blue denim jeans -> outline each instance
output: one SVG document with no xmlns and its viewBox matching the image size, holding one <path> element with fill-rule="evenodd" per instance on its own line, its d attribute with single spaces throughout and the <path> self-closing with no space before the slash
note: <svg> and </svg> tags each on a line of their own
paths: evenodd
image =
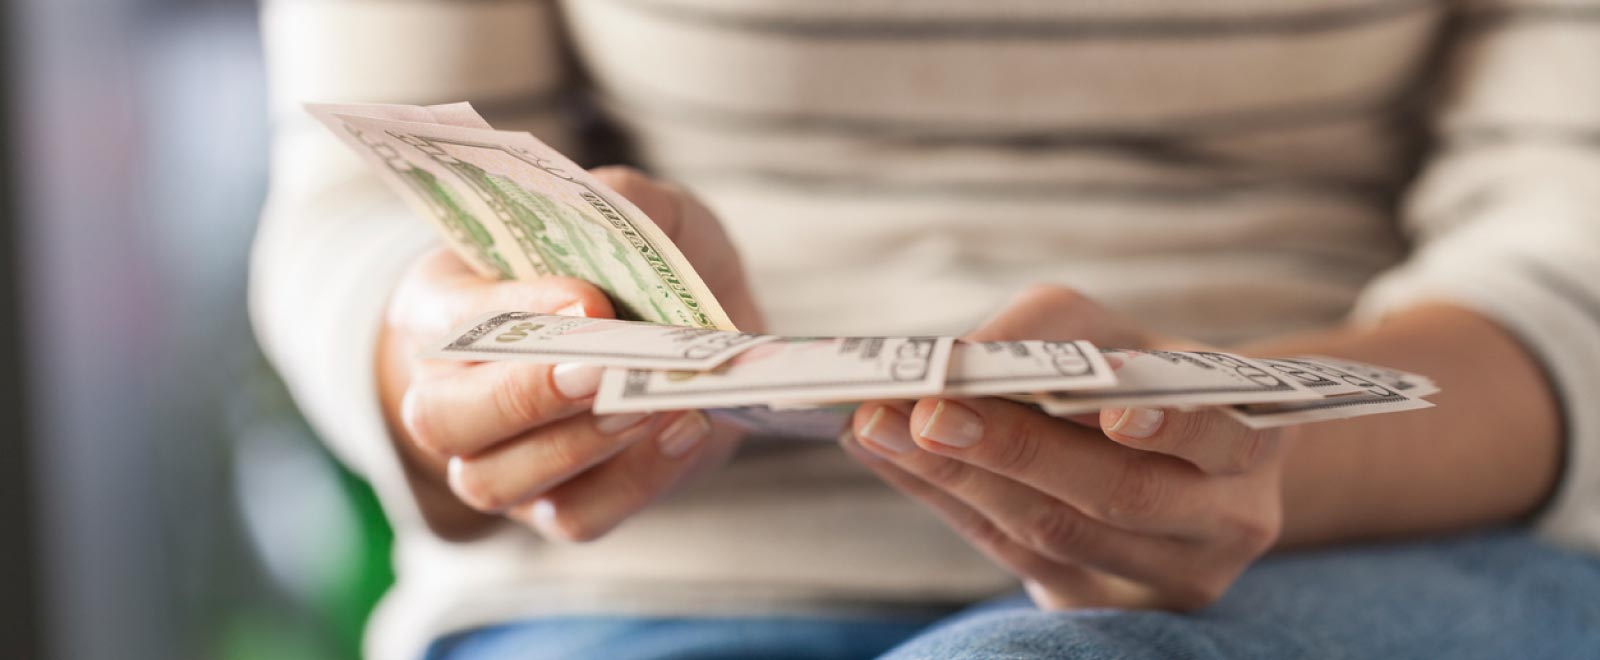
<svg viewBox="0 0 1600 660">
<path fill-rule="evenodd" d="M 561 617 L 522 622 L 458 633 L 435 642 L 428 656 L 434 660 L 860 660 L 1000 660 L 1206 658 L 1495 659 L 1600 658 L 1600 559 L 1559 550 L 1519 533 L 1506 532 L 1430 542 L 1275 556 L 1250 569 L 1221 602 L 1197 614 L 1106 610 L 1042 613 L 1020 596 L 984 604 L 947 616 L 856 618 L 687 618 Z"/>
</svg>

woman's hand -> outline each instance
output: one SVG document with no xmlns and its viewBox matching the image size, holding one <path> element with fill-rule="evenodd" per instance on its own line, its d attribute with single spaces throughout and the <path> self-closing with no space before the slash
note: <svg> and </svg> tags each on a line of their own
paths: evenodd
<svg viewBox="0 0 1600 660">
<path fill-rule="evenodd" d="M 598 538 L 666 492 L 687 475 L 724 462 L 738 444 L 740 434 L 696 411 L 643 415 L 593 416 L 589 411 L 602 369 L 575 364 L 545 365 L 511 362 L 467 363 L 418 359 L 417 351 L 455 326 L 485 312 L 506 309 L 609 318 L 614 312 L 605 294 L 585 281 L 555 277 L 529 281 L 491 281 L 479 277 L 443 248 L 424 256 L 407 271 L 391 300 L 377 356 L 381 400 L 426 518 L 435 531 L 450 539 L 471 536 L 500 514 L 527 525 L 549 538 L 580 541 Z M 605 168 L 594 174 L 652 217 L 692 261 L 741 330 L 761 329 L 735 252 L 710 211 L 683 191 L 624 168 Z"/>
<path fill-rule="evenodd" d="M 967 540 L 1023 579 L 1033 600 L 1042 608 L 1118 607 L 1193 610 L 1215 602 L 1246 567 L 1272 545 L 1281 527 L 1281 478 L 1286 447 L 1295 430 L 1252 431 L 1218 413 L 1144 409 L 1107 409 L 1069 422 L 1014 403 L 988 398 L 972 400 L 924 399 L 914 404 L 878 403 L 861 406 L 842 441 L 848 452 L 898 489 L 930 506 Z M 1025 295 L 973 335 L 977 339 L 1086 339 L 1119 347 L 1175 346 L 1129 327 L 1090 301 L 1067 290 L 1046 287 Z"/>
</svg>

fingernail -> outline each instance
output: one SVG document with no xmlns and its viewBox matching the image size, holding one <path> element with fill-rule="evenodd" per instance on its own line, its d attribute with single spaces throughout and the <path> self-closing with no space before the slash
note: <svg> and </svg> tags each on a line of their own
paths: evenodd
<svg viewBox="0 0 1600 660">
<path fill-rule="evenodd" d="M 528 515 L 530 520 L 542 528 L 552 528 L 556 527 L 555 509 L 551 501 L 547 499 L 540 499 L 535 501 Z"/>
<path fill-rule="evenodd" d="M 860 438 L 867 441 L 861 445 L 882 455 L 897 455 L 904 454 L 916 448 L 907 427 L 908 423 L 905 417 L 885 406 L 879 406 L 860 430 Z"/>
<path fill-rule="evenodd" d="M 1123 410 L 1116 420 L 1107 430 L 1127 437 L 1143 439 L 1154 435 L 1160 428 L 1164 420 L 1164 413 L 1161 409 L 1128 408 Z"/>
<path fill-rule="evenodd" d="M 447 466 L 447 481 L 454 487 L 462 482 L 462 476 L 465 466 L 461 457 L 457 456 L 453 456 L 448 459 Z"/>
<path fill-rule="evenodd" d="M 984 428 L 982 418 L 966 407 L 952 402 L 940 400 L 921 431 L 921 436 L 944 445 L 960 448 L 970 447 L 978 443 L 982 438 Z"/>
<path fill-rule="evenodd" d="M 557 512 L 553 502 L 548 499 L 538 499 L 533 505 L 528 517 L 535 528 L 549 540 L 562 541 L 570 541 L 571 536 L 563 527 L 557 517 Z"/>
<path fill-rule="evenodd" d="M 577 301 L 555 311 L 554 314 L 564 316 L 570 316 L 583 317 L 587 316 L 584 306 Z"/>
<path fill-rule="evenodd" d="M 552 381 L 556 391 L 569 400 L 585 399 L 595 395 L 604 369 L 594 365 L 571 363 L 562 363 L 556 365 L 551 372 Z"/>
<path fill-rule="evenodd" d="M 594 423 L 594 428 L 598 431 L 605 434 L 613 434 L 631 428 L 649 417 L 649 413 L 625 413 L 627 414 L 606 415 L 598 416 Z"/>
<path fill-rule="evenodd" d="M 850 429 L 846 428 L 840 434 L 837 439 L 840 446 L 846 450 L 846 452 L 863 460 L 875 463 L 883 463 L 883 458 L 866 449 L 859 443 L 855 440 L 855 435 Z"/>
<path fill-rule="evenodd" d="M 702 442 L 711 430 L 710 422 L 702 413 L 695 411 L 680 416 L 663 430 L 658 438 L 658 444 L 663 455 L 669 458 L 677 458 L 687 453 Z"/>
</svg>

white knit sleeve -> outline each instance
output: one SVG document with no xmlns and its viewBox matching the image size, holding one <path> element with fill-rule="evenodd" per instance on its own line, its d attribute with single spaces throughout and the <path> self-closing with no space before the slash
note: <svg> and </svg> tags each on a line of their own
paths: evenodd
<svg viewBox="0 0 1600 660">
<path fill-rule="evenodd" d="M 1560 395 L 1567 437 L 1566 465 L 1559 489 L 1537 524 L 1542 532 L 1565 544 L 1600 553 L 1600 266 L 1600 0 L 1494 0 L 1467 4 L 1446 56 L 1447 67 L 1434 120 L 1436 147 L 1406 203 L 1402 219 L 1416 251 L 1406 264 L 1378 279 L 1365 293 L 1356 314 L 1370 319 L 1426 299 L 1463 304 L 1492 318 L 1518 337 L 1542 364 Z"/>
<path fill-rule="evenodd" d="M 569 145 L 572 137 L 554 103 L 567 79 L 552 3 L 537 0 L 488 2 L 268 0 L 263 7 L 262 23 L 272 90 L 274 124 L 271 189 L 253 249 L 250 279 L 250 308 L 258 340 L 287 383 L 303 413 L 339 457 L 373 484 L 393 521 L 400 525 L 420 520 L 378 405 L 373 366 L 377 329 L 388 297 L 406 263 L 435 242 L 432 228 L 405 208 L 353 153 L 300 109 L 306 101 L 420 104 L 470 100 L 497 127 L 532 130 L 554 145 Z"/>
</svg>

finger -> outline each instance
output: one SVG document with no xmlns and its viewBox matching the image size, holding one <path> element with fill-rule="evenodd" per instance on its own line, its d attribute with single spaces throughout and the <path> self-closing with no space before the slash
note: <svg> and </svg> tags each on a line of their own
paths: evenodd
<svg viewBox="0 0 1600 660">
<path fill-rule="evenodd" d="M 1099 423 L 1108 438 L 1130 448 L 1173 456 L 1193 464 L 1206 473 L 1221 476 L 1243 474 L 1281 452 L 1281 433 L 1277 430 L 1253 430 L 1217 411 L 1202 411 L 1189 413 L 1149 408 L 1107 408 L 1100 412 Z"/>
<path fill-rule="evenodd" d="M 637 442 L 615 456 L 561 484 L 527 504 L 512 508 L 508 515 L 540 532 L 545 538 L 572 542 L 585 542 L 599 538 L 670 491 L 690 474 L 727 460 L 736 446 L 739 432 L 731 427 L 712 423 L 703 412 L 692 411 L 671 415 L 654 440 Z"/>
<path fill-rule="evenodd" d="M 1110 574 L 1098 573 L 1092 575 L 1092 586 L 1081 591 L 1069 590 L 1032 580 L 1025 580 L 1024 587 L 1031 600 L 1042 610 L 1054 611 L 1108 608 L 1135 610 L 1168 609 L 1184 609 L 1170 606 L 1160 592 L 1150 586 Z"/>
<path fill-rule="evenodd" d="M 608 296 L 596 286 L 584 280 L 568 277 L 543 277 L 530 280 L 496 282 L 486 287 L 478 286 L 470 291 L 471 295 L 458 297 L 459 302 L 451 312 L 452 326 L 447 332 L 490 312 L 511 311 L 525 311 L 548 314 L 602 318 L 613 318 L 615 313 Z"/>
<path fill-rule="evenodd" d="M 965 338 L 974 341 L 995 341 L 1033 339 L 1054 340 L 1086 339 L 1102 346 L 1142 347 L 1150 340 L 1133 325 L 1090 298 L 1070 288 L 1057 285 L 1037 285 L 1018 294 L 1000 311 Z"/>
<path fill-rule="evenodd" d="M 453 456 L 473 454 L 505 439 L 541 426 L 567 419 L 588 410 L 604 370 L 596 365 L 565 364 L 553 365 L 512 362 L 492 362 L 443 373 L 434 373 L 413 382 L 402 399 L 401 420 L 415 444 L 442 455 Z"/>
<path fill-rule="evenodd" d="M 601 167 L 591 171 L 595 177 L 626 198 L 646 214 L 693 264 L 703 280 L 724 304 L 724 311 L 744 329 L 757 331 L 764 326 L 760 309 L 754 304 L 741 263 L 721 224 L 710 209 L 690 191 L 673 182 L 655 179 L 635 169 L 626 167 Z"/>
<path fill-rule="evenodd" d="M 895 462 L 874 454 L 848 432 L 839 439 L 848 452 L 896 488 L 934 508 L 954 528 L 1003 566 L 1025 577 L 1037 577 L 1041 584 L 1029 586 L 1035 601 L 1046 607 L 1106 606 L 1194 610 L 1216 601 L 1247 564 L 1239 561 L 1234 547 L 1225 543 L 1199 544 L 1153 541 L 1136 537 L 1131 543 L 1106 544 L 1125 554 L 1122 558 L 1102 553 L 1062 560 L 1024 544 L 989 513 L 902 468 Z M 1068 575 L 1050 569 L 1051 565 L 1097 569 Z"/>
<path fill-rule="evenodd" d="M 1078 607 L 1115 605 L 1103 591 L 1102 584 L 1093 573 L 1081 565 L 1054 560 L 1018 543 L 980 512 L 951 495 L 903 470 L 858 444 L 859 437 L 847 429 L 838 439 L 845 451 L 897 490 L 927 506 L 951 528 L 993 561 L 1010 572 L 1038 583 L 1057 598 L 1072 593 L 1071 601 Z"/>
<path fill-rule="evenodd" d="M 389 307 L 391 324 L 404 328 L 418 342 L 433 342 L 462 325 L 490 312 L 518 311 L 606 318 L 614 316 L 614 309 L 605 293 L 585 280 L 565 277 L 545 277 L 529 280 L 507 281 L 487 280 L 471 272 L 441 267 L 443 272 L 410 274 L 396 291 Z M 432 267 L 425 263 L 418 268 Z"/>
<path fill-rule="evenodd" d="M 683 202 L 684 196 L 674 187 L 667 186 L 635 168 L 624 166 L 604 166 L 590 170 L 591 174 L 608 187 L 624 197 L 653 221 L 670 238 L 676 239 L 682 227 L 684 213 Z"/>
<path fill-rule="evenodd" d="M 662 427 L 663 416 L 629 415 L 575 417 L 505 442 L 479 454 L 451 459 L 448 472 L 450 487 L 463 502 L 480 511 L 501 512 L 512 506 L 525 502 L 609 458 L 642 439 L 650 437 Z"/>
<path fill-rule="evenodd" d="M 1107 440 L 1101 433 L 1079 427 L 1016 404 L 993 399 L 962 400 L 924 399 L 915 406 L 909 422 L 916 448 L 968 463 L 1033 487 L 1094 518 L 1118 528 L 1141 533 L 1204 537 L 1224 509 L 1218 486 L 1191 465 L 1168 456 L 1136 451 Z"/>
<path fill-rule="evenodd" d="M 1170 558 L 1189 549 L 1188 545 L 1165 537 L 1137 534 L 1097 521 L 1039 490 L 984 469 L 947 457 L 913 449 L 904 452 L 882 451 L 877 453 L 901 470 L 955 498 L 983 515 L 1015 542 L 1056 561 L 1084 563 L 1098 569 L 1144 580 L 1159 579 L 1159 573 L 1171 570 Z M 880 408 L 861 414 L 867 420 L 855 428 L 860 444 L 869 447 L 914 445 L 908 429 L 909 420 L 897 411 Z M 900 440 L 887 437 L 899 434 Z"/>
<path fill-rule="evenodd" d="M 439 245 L 420 254 L 411 267 L 431 279 L 445 280 L 466 279 L 479 276 L 456 253 L 447 247 Z"/>
</svg>

